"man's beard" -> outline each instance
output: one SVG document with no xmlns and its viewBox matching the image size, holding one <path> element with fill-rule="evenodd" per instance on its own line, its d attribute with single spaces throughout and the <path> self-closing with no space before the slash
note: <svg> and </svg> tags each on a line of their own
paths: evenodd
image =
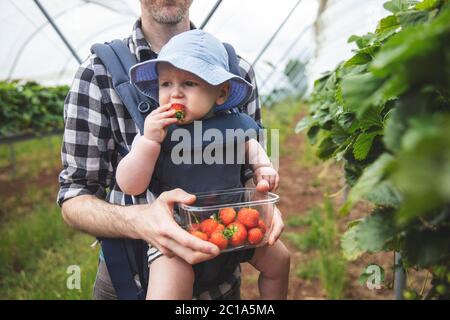
<svg viewBox="0 0 450 320">
<path fill-rule="evenodd" d="M 176 10 L 166 10 L 166 8 L 160 9 L 162 8 L 156 8 L 152 10 L 150 10 L 152 16 L 154 20 L 161 24 L 175 25 L 182 21 L 185 17 L 189 9 L 189 3 L 185 4 L 187 5 L 181 7 L 177 7 Z"/>
</svg>

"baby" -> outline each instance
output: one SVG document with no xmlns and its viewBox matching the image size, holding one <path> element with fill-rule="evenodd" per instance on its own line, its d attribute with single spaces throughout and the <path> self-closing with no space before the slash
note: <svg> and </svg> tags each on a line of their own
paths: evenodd
<svg viewBox="0 0 450 320">
<path fill-rule="evenodd" d="M 159 102 L 160 106 L 149 114 L 145 120 L 143 135 L 136 135 L 130 153 L 119 162 L 116 175 L 117 182 L 122 191 L 131 195 L 141 194 L 150 186 L 158 193 L 175 188 L 181 188 L 191 193 L 242 187 L 241 176 L 242 164 L 184 164 L 174 163 L 173 154 L 174 144 L 170 138 L 177 128 L 184 128 L 195 135 L 194 124 L 200 120 L 204 129 L 221 128 L 223 134 L 226 129 L 260 130 L 253 119 L 242 113 L 228 111 L 247 102 L 253 88 L 246 80 L 229 72 L 227 51 L 221 42 L 211 35 L 201 30 L 192 30 L 175 36 L 163 47 L 157 59 L 150 60 L 136 65 L 130 69 L 131 81 L 146 95 Z M 260 272 L 259 283 L 261 299 L 286 299 L 287 293 L 290 258 L 287 249 L 281 241 L 277 240 L 271 245 L 236 252 L 224 253 L 209 261 L 192 266 L 179 257 L 169 258 L 150 245 L 148 253 L 149 273 L 149 281 L 147 299 L 190 299 L 195 295 L 226 280 L 241 262 L 249 262 Z M 245 162 L 250 164 L 254 173 L 254 184 L 267 183 L 270 190 L 277 190 L 279 177 L 264 150 L 254 138 L 245 138 Z M 180 110 L 174 110 L 173 105 L 184 110 L 180 118 Z M 198 176 L 198 165 L 202 165 L 201 170 L 202 174 Z M 271 226 L 270 230 L 278 226 Z"/>
</svg>

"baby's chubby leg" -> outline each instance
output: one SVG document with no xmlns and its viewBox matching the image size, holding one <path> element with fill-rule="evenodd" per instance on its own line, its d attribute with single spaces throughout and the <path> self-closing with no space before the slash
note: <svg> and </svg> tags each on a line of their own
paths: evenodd
<svg viewBox="0 0 450 320">
<path fill-rule="evenodd" d="M 284 244 L 278 239 L 273 246 L 264 246 L 256 248 L 255 253 L 251 260 L 249 261 L 260 273 L 258 282 L 261 299 L 270 299 L 274 300 L 279 299 L 287 299 L 289 277 L 290 263 L 290 254 Z"/>
<path fill-rule="evenodd" d="M 192 266 L 180 258 L 178 257 L 169 258 L 163 255 L 152 262 L 149 267 L 149 282 L 146 299 L 149 300 L 187 300 L 192 299 L 194 279 L 194 272 Z"/>
</svg>

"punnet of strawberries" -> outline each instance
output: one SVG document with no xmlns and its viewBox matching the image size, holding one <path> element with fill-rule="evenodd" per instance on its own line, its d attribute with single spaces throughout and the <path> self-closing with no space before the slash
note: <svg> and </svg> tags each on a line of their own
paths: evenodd
<svg viewBox="0 0 450 320">
<path fill-rule="evenodd" d="M 261 243 L 267 230 L 266 226 L 258 210 L 253 208 L 241 208 L 237 211 L 231 207 L 221 209 L 216 213 L 201 222 L 194 216 L 196 223 L 192 223 L 187 230 L 193 235 L 203 240 L 211 242 L 218 246 L 221 250 L 230 249 L 247 245 L 257 245 Z"/>
</svg>

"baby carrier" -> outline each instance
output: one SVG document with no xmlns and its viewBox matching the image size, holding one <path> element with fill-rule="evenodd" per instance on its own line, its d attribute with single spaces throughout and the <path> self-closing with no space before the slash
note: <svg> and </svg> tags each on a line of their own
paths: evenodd
<svg viewBox="0 0 450 320">
<path fill-rule="evenodd" d="M 161 153 L 156 166 L 150 189 L 156 196 L 164 191 L 179 187 L 191 193 L 229 188 L 242 186 L 250 177 L 243 166 L 229 165 L 225 164 L 221 165 L 222 172 L 218 175 L 215 166 L 199 166 L 195 164 L 184 164 L 180 166 L 170 166 L 171 161 L 164 161 L 174 147 L 174 143 L 166 139 L 162 145 Z M 111 280 L 119 299 L 145 299 L 148 283 L 147 244 L 142 240 L 101 238 L 102 252 Z M 99 57 L 111 75 L 114 87 L 142 135 L 144 126 L 144 119 L 153 110 L 158 107 L 157 103 L 143 95 L 129 80 L 128 70 L 137 62 L 124 41 L 115 40 L 109 43 L 92 45 L 91 51 Z M 246 250 L 236 253 L 224 253 L 213 259 L 193 266 L 197 278 L 194 284 L 194 294 L 198 294 L 207 289 L 222 283 L 251 252 Z M 222 112 L 214 117 L 202 122 L 204 132 L 210 128 L 218 129 L 225 138 L 225 129 L 236 129 L 236 125 L 243 130 L 251 129 L 258 130 L 258 126 L 253 119 L 234 108 L 231 112 Z M 242 77 L 238 64 L 237 56 L 232 46 L 224 43 L 229 57 L 230 72 Z M 207 178 L 202 179 L 202 183 L 195 183 L 195 177 L 198 173 Z M 192 134 L 194 130 L 194 124 L 181 127 Z M 203 141 L 201 146 L 192 145 L 187 148 L 194 153 L 195 148 L 205 148 Z M 123 158 L 129 152 L 124 148 L 119 147 L 119 152 Z M 132 204 L 132 196 L 125 196 L 125 204 Z M 168 138 L 177 126 L 171 126 L 168 133 Z"/>
</svg>

